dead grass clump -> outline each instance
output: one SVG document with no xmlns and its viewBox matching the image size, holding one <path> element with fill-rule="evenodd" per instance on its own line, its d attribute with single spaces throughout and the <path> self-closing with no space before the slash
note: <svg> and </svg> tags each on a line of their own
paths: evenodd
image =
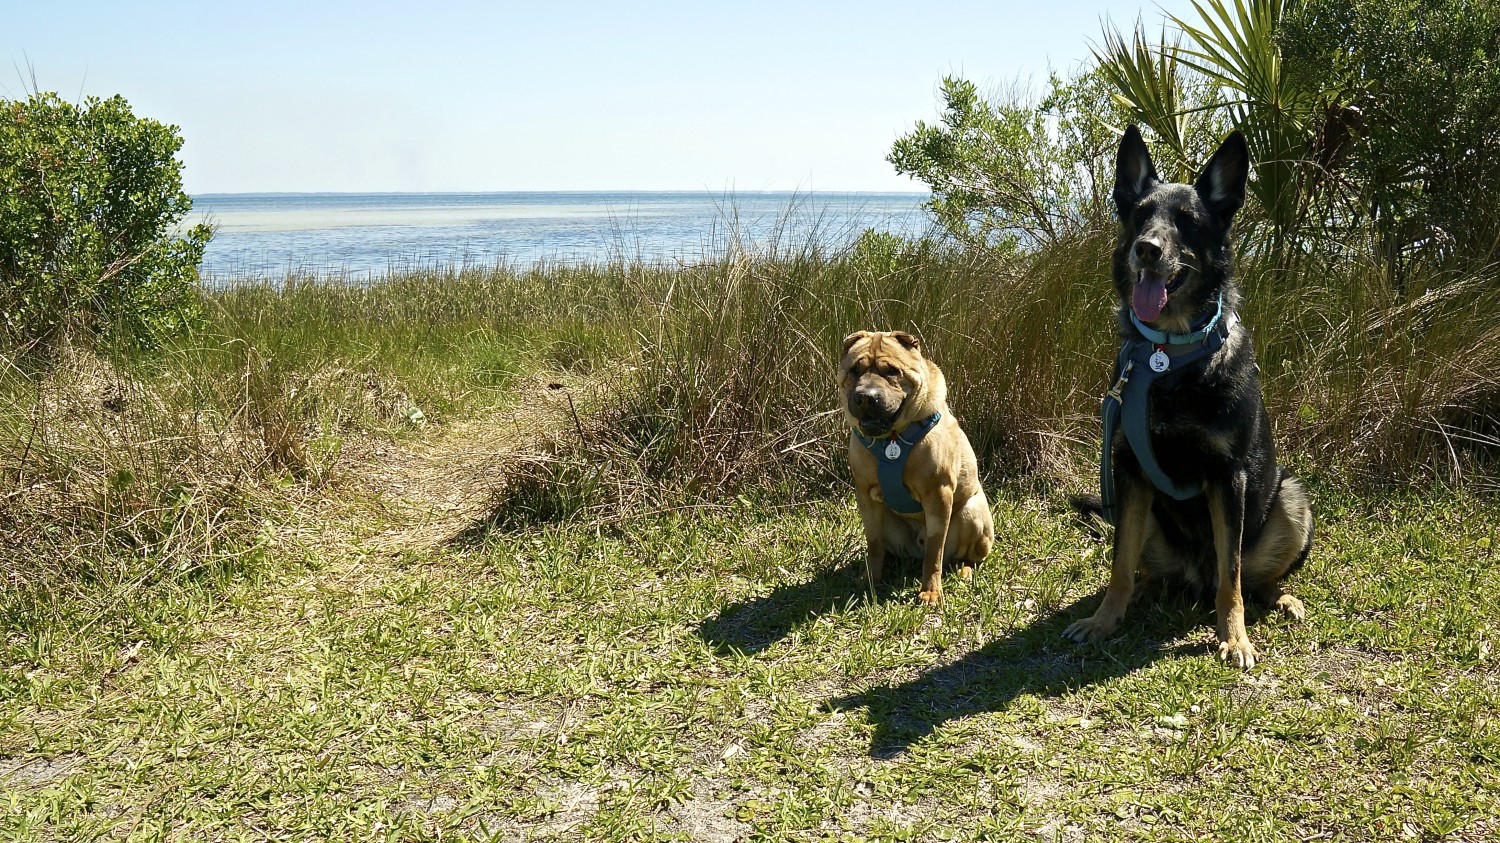
<svg viewBox="0 0 1500 843">
<path fill-rule="evenodd" d="M 251 362 L 240 373 L 205 370 L 199 360 L 172 354 L 131 367 L 76 343 L 64 344 L 41 371 L 28 374 L 12 368 L 0 374 L 0 569 L 10 599 L 30 595 L 46 602 L 93 583 L 139 585 L 235 557 L 254 545 L 262 529 L 261 517 L 275 504 L 277 478 L 287 476 L 314 478 L 323 474 L 307 446 L 307 429 L 298 412 L 299 398 Z"/>
<path fill-rule="evenodd" d="M 425 419 L 425 415 L 414 412 L 418 408 L 413 398 L 398 382 L 371 366 L 347 367 L 334 365 L 316 371 L 289 385 L 289 392 L 306 398 L 311 404 L 305 409 L 309 416 L 318 420 L 322 429 L 329 432 L 350 432 L 375 428 L 390 428 L 416 423 L 414 419 Z"/>
<path fill-rule="evenodd" d="M 1434 482 L 1471 482 L 1480 487 L 1493 486 L 1500 449 L 1500 267 L 1461 273 L 1435 272 L 1402 290 L 1390 288 L 1378 266 L 1346 260 L 1329 267 L 1310 262 L 1282 272 L 1250 266 L 1246 307 L 1257 339 L 1270 413 L 1289 453 L 1331 475 L 1380 485 L 1420 485 Z"/>
<path fill-rule="evenodd" d="M 652 476 L 641 458 L 641 451 L 613 424 L 617 414 L 602 408 L 605 402 L 617 400 L 614 381 L 599 379 L 578 390 L 553 381 L 517 411 L 514 443 L 494 467 L 484 514 L 456 537 L 461 544 L 475 541 L 492 531 L 511 532 L 541 525 L 583 521 L 602 522 L 613 520 L 625 513 L 658 508 L 649 503 L 656 493 L 671 486 L 664 477 Z"/>
</svg>

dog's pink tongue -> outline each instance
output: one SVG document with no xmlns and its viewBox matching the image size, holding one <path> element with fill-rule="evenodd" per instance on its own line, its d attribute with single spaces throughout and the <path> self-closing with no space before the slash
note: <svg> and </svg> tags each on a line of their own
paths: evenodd
<svg viewBox="0 0 1500 843">
<path fill-rule="evenodd" d="M 1132 298 L 1132 307 L 1138 319 L 1148 323 L 1157 319 L 1167 304 L 1166 278 L 1143 270 L 1134 286 Z"/>
</svg>

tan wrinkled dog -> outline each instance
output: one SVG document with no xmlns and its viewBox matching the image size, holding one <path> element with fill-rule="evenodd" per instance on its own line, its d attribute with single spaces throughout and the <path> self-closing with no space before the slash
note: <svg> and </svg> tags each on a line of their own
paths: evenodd
<svg viewBox="0 0 1500 843">
<path fill-rule="evenodd" d="M 946 382 L 939 368 L 921 355 L 919 340 L 906 332 L 858 332 L 846 337 L 838 377 L 841 409 L 850 425 L 849 455 L 859 509 L 867 541 L 868 573 L 872 585 L 879 582 L 888 555 L 923 559 L 920 602 L 931 606 L 941 601 L 943 563 L 957 560 L 966 581 L 992 548 L 994 532 L 990 509 L 978 477 L 977 461 L 972 446 L 946 405 Z M 888 485 L 883 491 L 880 477 L 882 462 L 886 460 L 887 483 L 902 482 L 905 489 Z M 901 512 L 902 505 L 920 507 L 914 512 Z"/>
</svg>

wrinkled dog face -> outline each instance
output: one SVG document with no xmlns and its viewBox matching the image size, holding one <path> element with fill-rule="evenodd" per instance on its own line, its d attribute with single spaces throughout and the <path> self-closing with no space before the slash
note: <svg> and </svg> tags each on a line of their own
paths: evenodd
<svg viewBox="0 0 1500 843">
<path fill-rule="evenodd" d="M 910 397 L 921 389 L 924 373 L 918 339 L 904 332 L 876 332 L 860 331 L 846 338 L 838 377 L 841 405 L 847 417 L 866 436 L 873 438 L 886 435 L 895 427 Z"/>
</svg>

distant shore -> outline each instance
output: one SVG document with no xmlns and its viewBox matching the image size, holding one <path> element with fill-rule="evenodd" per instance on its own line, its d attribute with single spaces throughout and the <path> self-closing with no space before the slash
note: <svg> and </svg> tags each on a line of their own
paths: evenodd
<svg viewBox="0 0 1500 843">
<path fill-rule="evenodd" d="M 691 261 L 714 252 L 733 239 L 754 242 L 792 237 L 838 247 L 868 228 L 916 237 L 931 224 L 920 209 L 929 194 L 771 191 L 710 192 L 706 191 L 562 191 L 554 192 L 419 193 L 301 193 L 203 194 L 195 196 L 191 222 L 206 221 L 217 228 L 201 267 L 205 279 L 214 282 L 283 277 L 290 274 L 369 280 L 386 274 L 435 268 L 596 262 L 624 258 L 648 261 Z"/>
</svg>

